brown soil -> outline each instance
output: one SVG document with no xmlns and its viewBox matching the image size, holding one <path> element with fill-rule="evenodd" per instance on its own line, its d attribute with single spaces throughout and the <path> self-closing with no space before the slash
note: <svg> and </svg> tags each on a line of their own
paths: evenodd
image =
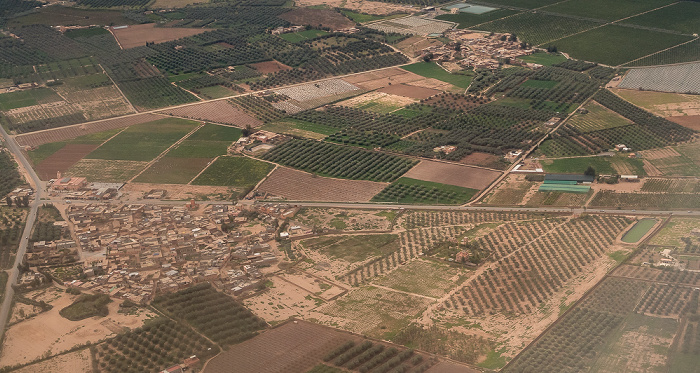
<svg viewBox="0 0 700 373">
<path fill-rule="evenodd" d="M 685 116 L 677 116 L 667 117 L 667 119 L 688 128 L 698 131 L 700 131 L 700 115 L 689 115 Z"/>
<path fill-rule="evenodd" d="M 497 171 L 489 170 L 434 161 L 428 161 L 424 160 L 402 176 L 421 180 L 428 181 L 458 186 L 467 188 L 482 189 L 491 184 L 501 173 Z"/>
<path fill-rule="evenodd" d="M 126 49 L 140 46 L 144 46 L 148 42 L 161 43 L 199 34 L 211 30 L 202 28 L 175 28 L 155 27 L 155 24 L 142 24 L 140 25 L 133 25 L 126 28 L 114 29 L 113 27 L 111 30 L 120 45 L 122 49 Z"/>
<path fill-rule="evenodd" d="M 440 93 L 440 91 L 434 89 L 421 87 L 411 86 L 403 84 L 396 84 L 389 86 L 385 87 L 379 90 L 381 92 L 407 97 L 418 99 L 425 99 Z"/>
<path fill-rule="evenodd" d="M 497 162 L 501 158 L 492 154 L 480 152 L 473 152 L 460 160 L 460 163 L 471 165 L 481 166 L 486 167 L 490 167 Z"/>
<path fill-rule="evenodd" d="M 355 23 L 338 12 L 331 10 L 318 9 L 298 8 L 279 16 L 284 19 L 295 25 L 308 25 L 326 27 L 336 30 L 355 26 Z"/>
<path fill-rule="evenodd" d="M 233 104 L 225 100 L 218 100 L 199 104 L 195 104 L 168 110 L 161 111 L 161 113 L 191 119 L 208 121 L 216 123 L 232 125 L 243 128 L 248 125 L 255 127 L 262 125 L 261 121 L 249 115 Z"/>
<path fill-rule="evenodd" d="M 229 373 L 234 365 L 237 371 L 244 372 L 305 372 L 321 362 L 323 356 L 348 340 L 360 341 L 360 339 L 349 334 L 340 332 L 318 325 L 302 321 L 287 323 L 279 327 L 267 331 L 255 338 L 233 346 L 210 361 L 205 368 L 204 373 Z"/>
<path fill-rule="evenodd" d="M 287 168 L 279 167 L 259 186 L 258 191 L 262 193 L 268 193 L 288 200 L 299 201 L 317 201 L 332 202 L 336 201 L 353 202 L 367 202 L 389 184 L 367 181 L 337 179 L 322 177 L 316 177 L 308 173 Z"/>
<path fill-rule="evenodd" d="M 41 372 L 64 373 L 93 373 L 92 363 L 92 359 L 90 351 L 87 348 L 82 350 L 51 358 L 45 361 L 27 366 L 16 371 L 16 373 L 32 373 Z"/>
<path fill-rule="evenodd" d="M 358 11 L 369 14 L 382 15 L 387 15 L 397 13 L 412 13 L 417 10 L 409 5 L 393 4 L 375 1 L 361 0 L 300 0 L 295 2 L 295 5 L 300 6 L 311 6 L 326 5 L 330 7 L 340 7 Z"/>
<path fill-rule="evenodd" d="M 74 164 L 98 147 L 97 145 L 87 144 L 67 144 L 67 145 L 41 162 L 37 168 L 37 173 L 42 180 L 48 180 L 57 177 L 57 171 L 64 172 Z"/>
<path fill-rule="evenodd" d="M 440 90 L 453 91 L 462 93 L 465 89 L 455 87 L 448 83 L 440 81 L 436 79 L 426 78 L 399 68 L 390 68 L 388 69 L 358 74 L 343 78 L 345 81 L 360 87 L 366 90 L 374 90 L 400 84 L 407 84 L 411 89 L 420 88 L 428 88 L 436 90 Z"/>
<path fill-rule="evenodd" d="M 283 70 L 291 70 L 292 68 L 288 66 L 277 61 L 268 61 L 256 63 L 249 65 L 261 73 L 265 74 L 272 73 Z"/>
<path fill-rule="evenodd" d="M 96 133 L 114 129 L 128 127 L 135 124 L 139 124 L 161 119 L 162 116 L 151 114 L 140 114 L 124 117 L 97 121 L 89 123 L 29 133 L 14 137 L 20 146 L 28 146 L 35 147 L 43 144 L 73 139 L 84 135 Z"/>
<path fill-rule="evenodd" d="M 148 191 L 155 189 L 163 189 L 167 190 L 166 200 L 188 200 L 193 198 L 198 201 L 202 200 L 204 196 L 223 195 L 222 199 L 227 199 L 232 194 L 232 190 L 227 187 L 204 186 L 165 184 L 137 183 L 129 183 L 120 190 L 127 194 L 122 200 L 134 201 L 143 197 Z"/>
</svg>

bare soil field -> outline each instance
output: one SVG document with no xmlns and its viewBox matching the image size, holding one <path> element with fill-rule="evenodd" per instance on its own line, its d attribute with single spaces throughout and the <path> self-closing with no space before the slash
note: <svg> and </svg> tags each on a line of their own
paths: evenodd
<svg viewBox="0 0 700 373">
<path fill-rule="evenodd" d="M 374 91 L 342 101 L 336 104 L 338 106 L 348 106 L 379 113 L 390 113 L 411 104 L 412 104 L 418 101 L 413 98 L 405 96 L 401 96 L 378 91 Z"/>
<path fill-rule="evenodd" d="M 700 115 L 688 115 L 684 116 L 679 116 L 667 117 L 667 119 L 688 128 L 698 131 L 700 131 Z"/>
<path fill-rule="evenodd" d="M 395 13 L 411 13 L 417 11 L 418 9 L 409 5 L 393 4 L 374 1 L 360 0 L 300 0 L 294 2 L 298 6 L 311 6 L 326 5 L 330 7 L 338 7 L 355 10 L 369 14 L 380 15 L 387 15 Z"/>
<path fill-rule="evenodd" d="M 48 180 L 57 177 L 57 171 L 64 172 L 84 157 L 95 149 L 98 145 L 84 144 L 68 144 L 58 151 L 45 159 L 36 167 L 38 175 L 42 180 Z"/>
<path fill-rule="evenodd" d="M 109 304 L 109 315 L 105 317 L 95 317 L 76 322 L 68 320 L 59 315 L 59 311 L 73 302 L 79 296 L 62 293 L 60 297 L 51 302 L 53 309 L 28 320 L 23 321 L 11 327 L 6 334 L 0 359 L 0 365 L 5 366 L 29 362 L 45 355 L 49 355 L 67 350 L 78 344 L 90 341 L 94 342 L 114 334 L 113 329 L 126 327 L 132 329 L 140 326 L 150 314 L 144 313 L 137 316 L 124 315 L 117 312 L 120 302 L 114 301 Z"/>
<path fill-rule="evenodd" d="M 288 66 L 277 61 L 268 61 L 251 64 L 250 66 L 261 73 L 266 74 L 284 70 L 291 70 L 292 68 Z"/>
<path fill-rule="evenodd" d="M 430 39 L 420 36 L 413 36 L 409 38 L 398 43 L 396 46 L 399 49 L 407 55 L 411 57 L 418 55 L 419 57 L 421 51 L 431 46 L 441 46 L 444 44 L 436 39 Z"/>
<path fill-rule="evenodd" d="M 234 365 L 237 371 L 244 372 L 273 373 L 280 372 L 306 372 L 321 361 L 324 355 L 349 340 L 360 341 L 358 337 L 315 324 L 302 321 L 293 321 L 267 331 L 252 339 L 234 346 L 211 360 L 207 365 L 204 371 L 206 373 L 229 373 Z"/>
<path fill-rule="evenodd" d="M 435 365 L 426 371 L 426 373 L 477 373 L 481 371 L 472 368 L 449 361 L 444 361 Z"/>
<path fill-rule="evenodd" d="M 187 200 L 191 199 L 202 200 L 206 197 L 211 196 L 222 199 L 228 199 L 234 191 L 227 187 L 206 186 L 186 185 L 163 184 L 135 183 L 131 182 L 124 186 L 120 191 L 126 193 L 130 199 L 142 198 L 148 191 L 155 189 L 163 189 L 167 190 L 166 200 Z"/>
<path fill-rule="evenodd" d="M 691 94 L 684 94 L 636 90 L 628 89 L 617 89 L 613 91 L 626 100 L 634 104 L 650 111 L 657 115 L 667 117 L 691 115 L 700 115 L 700 96 Z"/>
<path fill-rule="evenodd" d="M 424 160 L 403 175 L 405 177 L 463 187 L 477 189 L 483 189 L 492 183 L 501 173 L 496 171 L 432 161 Z"/>
<path fill-rule="evenodd" d="M 499 163 L 500 157 L 492 154 L 480 152 L 473 152 L 460 160 L 459 162 L 464 164 L 484 167 L 495 168 L 499 168 L 496 166 L 501 166 Z"/>
<path fill-rule="evenodd" d="M 402 84 L 396 84 L 390 86 L 384 87 L 378 91 L 381 92 L 406 97 L 417 99 L 425 99 L 435 95 L 441 92 L 441 91 L 429 88 L 413 86 Z"/>
<path fill-rule="evenodd" d="M 226 100 L 216 101 L 190 105 L 173 109 L 160 111 L 160 113 L 179 117 L 197 120 L 202 120 L 217 123 L 233 125 L 244 129 L 248 125 L 253 127 L 257 127 L 263 124 L 261 121 L 249 115 L 235 105 Z"/>
<path fill-rule="evenodd" d="M 20 146 L 28 146 L 35 147 L 43 144 L 73 139 L 80 136 L 114 129 L 128 127 L 132 125 L 144 123 L 160 119 L 162 119 L 162 116 L 151 114 L 139 114 L 130 116 L 103 120 L 87 123 L 66 127 L 57 128 L 20 135 L 15 138 Z"/>
<path fill-rule="evenodd" d="M 333 202 L 337 201 L 358 202 L 367 202 L 389 184 L 367 181 L 338 179 L 322 177 L 318 177 L 308 173 L 279 166 L 258 188 L 258 192 L 266 193 L 294 201 L 316 201 Z"/>
<path fill-rule="evenodd" d="M 458 88 L 448 83 L 432 78 L 426 78 L 399 68 L 391 68 L 376 71 L 358 74 L 343 78 L 347 82 L 358 86 L 366 90 L 375 90 L 399 84 L 406 84 L 412 89 L 417 87 L 426 88 L 443 91 L 451 91 L 463 93 L 464 89 Z"/>
<path fill-rule="evenodd" d="M 185 37 L 196 35 L 211 30 L 202 28 L 177 28 L 155 27 L 155 24 L 143 24 L 139 25 L 131 25 L 125 28 L 116 29 L 112 27 L 111 31 L 120 45 L 122 49 L 126 49 L 145 45 L 148 42 L 158 43 L 175 40 Z"/>
<path fill-rule="evenodd" d="M 38 363 L 30 365 L 15 371 L 17 373 L 32 373 L 41 372 L 64 373 L 89 373 L 93 372 L 92 365 L 92 359 L 90 351 L 86 349 L 78 351 L 55 357 L 48 360 Z"/>
<path fill-rule="evenodd" d="M 298 8 L 279 16 L 279 17 L 288 21 L 295 25 L 308 25 L 326 27 L 336 30 L 355 26 L 355 23 L 341 14 L 333 10 L 302 8 Z"/>
</svg>

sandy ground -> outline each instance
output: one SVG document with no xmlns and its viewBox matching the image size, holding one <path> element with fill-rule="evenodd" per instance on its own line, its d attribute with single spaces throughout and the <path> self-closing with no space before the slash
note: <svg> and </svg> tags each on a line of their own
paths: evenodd
<svg viewBox="0 0 700 373">
<path fill-rule="evenodd" d="M 500 172 L 489 170 L 458 165 L 446 163 L 424 160 L 407 172 L 403 176 L 420 180 L 429 181 L 476 189 L 482 189 L 488 186 L 499 176 Z"/>
<path fill-rule="evenodd" d="M 390 93 L 395 97 L 394 95 L 402 96 L 415 99 L 425 99 L 435 95 L 442 91 L 430 88 L 407 85 L 403 84 L 395 84 L 381 89 L 380 92 Z"/>
<path fill-rule="evenodd" d="M 62 373 L 92 373 L 92 358 L 89 350 L 87 349 L 82 350 L 55 357 L 48 360 L 19 369 L 14 373 L 34 373 L 39 372 Z"/>
<path fill-rule="evenodd" d="M 121 328 L 135 328 L 141 326 L 144 320 L 149 316 L 146 312 L 136 316 L 125 315 L 117 313 L 120 301 L 116 300 L 109 304 L 109 315 L 105 317 L 95 317 L 79 321 L 70 321 L 60 316 L 59 311 L 72 303 L 78 296 L 63 293 L 60 297 L 51 302 L 53 309 L 28 320 L 19 323 L 13 326 L 7 331 L 0 358 L 0 366 L 5 366 L 29 362 L 47 354 L 55 354 L 69 349 L 78 344 L 97 341 L 112 335 Z"/>
<path fill-rule="evenodd" d="M 394 92 L 379 91 L 375 91 L 369 93 L 354 97 L 336 104 L 338 106 L 345 106 L 358 107 L 373 101 L 391 106 L 406 106 L 416 102 L 416 100 L 409 97 L 406 94 L 402 95 L 390 94 Z M 399 88 L 405 87 L 407 86 L 391 86 Z M 388 87 L 384 89 L 390 88 Z"/>
<path fill-rule="evenodd" d="M 461 93 L 465 90 L 455 87 L 450 84 L 436 79 L 426 78 L 399 68 L 392 68 L 378 71 L 363 73 L 343 78 L 343 80 L 367 90 L 374 90 L 387 87 L 398 84 L 406 84 L 415 87 L 422 87 L 437 90 L 441 90 L 452 91 Z"/>
<path fill-rule="evenodd" d="M 268 322 L 283 321 L 291 317 L 306 317 L 309 311 L 317 306 L 317 301 L 314 300 L 307 291 L 303 290 L 297 286 L 273 277 L 273 287 L 264 293 L 244 300 L 244 304 L 254 313 Z"/>
<path fill-rule="evenodd" d="M 369 181 L 351 180 L 320 177 L 304 172 L 283 167 L 279 167 L 257 188 L 258 192 L 265 193 L 293 201 L 318 201 L 331 202 L 335 201 L 354 202 L 367 202 L 389 184 Z"/>
<path fill-rule="evenodd" d="M 357 10 L 365 13 L 379 15 L 385 15 L 393 13 L 410 13 L 420 10 L 415 7 L 404 5 L 362 0 L 298 0 L 294 2 L 298 6 L 328 5 L 330 7 L 340 7 L 353 10 Z"/>
<path fill-rule="evenodd" d="M 148 42 L 158 43 L 175 40 L 182 38 L 199 34 L 211 30 L 202 28 L 174 28 L 156 27 L 152 24 L 131 25 L 125 28 L 114 29 L 114 26 L 111 30 L 120 45 L 122 49 L 126 49 L 145 45 Z"/>
<path fill-rule="evenodd" d="M 122 198 L 132 200 L 143 198 L 144 194 L 153 189 L 163 189 L 167 190 L 166 200 L 188 200 L 193 198 L 200 201 L 206 196 L 223 194 L 227 196 L 231 194 L 232 190 L 228 187 L 206 186 L 201 186 L 173 184 L 160 184 L 138 183 L 129 183 L 122 188 L 121 192 L 128 194 Z"/>
</svg>

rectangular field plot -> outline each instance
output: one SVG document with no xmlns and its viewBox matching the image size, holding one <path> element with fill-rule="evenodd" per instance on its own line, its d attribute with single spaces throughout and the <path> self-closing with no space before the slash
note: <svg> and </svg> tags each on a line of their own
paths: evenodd
<svg viewBox="0 0 700 373">
<path fill-rule="evenodd" d="M 178 39 L 202 33 L 210 29 L 195 28 L 155 27 L 155 24 L 142 24 L 140 25 L 133 25 L 119 29 L 112 28 L 112 32 L 119 43 L 122 49 L 135 48 L 133 47 L 143 46 L 148 42 L 159 43 Z"/>
<path fill-rule="evenodd" d="M 538 45 L 598 26 L 600 24 L 592 21 L 576 19 L 538 13 L 522 13 L 517 15 L 483 24 L 478 27 L 482 30 L 504 33 L 515 33 L 519 39 L 534 45 Z M 560 50 L 569 51 L 559 46 L 559 42 L 556 43 Z"/>
<path fill-rule="evenodd" d="M 691 231 L 700 225 L 700 219 L 673 217 L 669 223 L 668 223 L 656 234 L 652 238 L 648 243 L 652 245 L 667 245 L 681 247 L 686 244 L 680 239 L 691 236 Z"/>
<path fill-rule="evenodd" d="M 455 86 L 466 89 L 471 82 L 472 78 L 470 75 L 464 74 L 453 74 L 448 72 L 433 62 L 428 63 L 424 62 L 419 62 L 411 65 L 403 66 L 402 69 L 428 78 L 432 78 L 449 83 Z"/>
<path fill-rule="evenodd" d="M 539 52 L 526 56 L 518 57 L 525 62 L 539 64 L 545 66 L 550 66 L 556 64 L 561 63 L 568 60 L 566 57 L 558 53 L 550 53 Z"/>
<path fill-rule="evenodd" d="M 700 176 L 700 151 L 698 151 L 696 143 L 674 147 L 642 151 L 641 153 L 645 161 L 650 163 L 658 173 L 657 176 Z"/>
<path fill-rule="evenodd" d="M 187 184 L 205 168 L 211 160 L 211 158 L 186 158 L 164 157 L 153 164 L 134 180 L 135 182 L 159 184 Z"/>
<path fill-rule="evenodd" d="M 598 192 L 594 197 L 589 204 L 591 207 L 606 208 L 630 208 L 654 210 L 654 209 L 673 210 L 700 209 L 700 199 L 698 194 L 678 193 L 657 193 L 651 194 L 631 193 L 617 192 L 604 190 Z"/>
<path fill-rule="evenodd" d="M 243 157 L 220 157 L 191 183 L 197 185 L 227 186 L 239 188 L 248 188 L 254 186 L 272 170 L 275 165 L 249 158 Z"/>
<path fill-rule="evenodd" d="M 423 297 L 413 296 L 369 286 L 365 286 L 351 291 L 350 293 L 332 303 L 319 308 L 318 311 L 333 317 L 338 320 L 342 328 L 356 333 L 360 333 L 373 338 L 386 338 L 409 324 L 412 317 L 427 308 L 431 301 Z"/>
<path fill-rule="evenodd" d="M 447 163 L 431 161 L 422 161 L 403 176 L 405 177 L 439 183 L 480 190 L 491 184 L 501 173 L 496 171 Z"/>
<path fill-rule="evenodd" d="M 64 79 L 62 84 L 54 88 L 58 94 L 68 99 L 68 102 L 77 106 L 85 116 L 86 120 L 90 121 L 133 113 L 134 111 L 129 103 L 114 85 L 106 74 L 100 73 Z"/>
<path fill-rule="evenodd" d="M 57 171 L 65 172 L 73 165 L 79 161 L 88 154 L 98 147 L 97 145 L 85 144 L 67 144 L 61 148 L 61 149 L 49 156 L 36 166 L 36 171 L 39 177 L 43 180 L 48 180 L 53 178 L 57 178 Z"/>
<path fill-rule="evenodd" d="M 696 95 L 659 92 L 640 91 L 635 89 L 620 89 L 613 92 L 630 102 L 662 117 L 689 116 L 700 115 L 700 96 Z"/>
<path fill-rule="evenodd" d="M 551 4 L 559 2 L 558 0 L 489 0 L 488 3 L 501 5 L 509 7 L 514 7 L 530 9 L 543 7 Z"/>
<path fill-rule="evenodd" d="M 410 17 L 399 18 L 377 22 L 367 25 L 368 27 L 388 33 L 412 34 L 424 36 L 433 33 L 441 33 L 454 27 L 454 23 L 446 21 L 433 20 L 414 16 L 408 16 Z"/>
<path fill-rule="evenodd" d="M 237 140 L 242 136 L 242 132 L 239 128 L 209 124 L 206 124 L 186 139 L 188 140 L 219 141 L 231 143 Z"/>
<path fill-rule="evenodd" d="M 91 182 L 124 182 L 130 179 L 136 175 L 147 166 L 148 162 L 120 160 L 83 159 L 73 165 L 65 172 L 65 176 L 84 177 Z"/>
<path fill-rule="evenodd" d="M 651 55 L 626 63 L 625 66 L 649 66 L 670 64 L 688 62 L 695 62 L 700 60 L 700 39 L 695 40 Z"/>
<path fill-rule="evenodd" d="M 249 125 L 255 128 L 263 123 L 261 121 L 249 115 L 237 106 L 225 100 L 216 101 L 199 104 L 188 105 L 183 107 L 161 111 L 161 113 L 180 117 L 232 125 L 243 128 Z"/>
<path fill-rule="evenodd" d="M 582 132 L 590 132 L 598 130 L 617 127 L 631 124 L 632 122 L 629 120 L 593 101 L 591 101 L 583 107 L 588 111 L 586 114 L 576 114 L 568 121 L 567 125 L 572 127 Z"/>
<path fill-rule="evenodd" d="M 623 23 L 627 23 L 649 27 L 658 28 L 676 31 L 687 34 L 692 34 L 697 33 L 700 28 L 700 4 L 696 2 L 683 1 L 669 6 L 625 20 Z"/>
<path fill-rule="evenodd" d="M 445 14 L 437 16 L 436 19 L 442 20 L 450 22 L 454 22 L 458 24 L 457 28 L 462 29 L 471 27 L 480 24 L 512 15 L 517 13 L 517 11 L 508 9 L 499 9 L 497 10 L 481 14 L 474 14 L 465 12 L 461 12 L 457 14 Z"/>
<path fill-rule="evenodd" d="M 367 202 L 384 188 L 387 184 L 369 181 L 336 179 L 315 176 L 312 174 L 283 167 L 279 167 L 260 185 L 257 191 L 292 201 L 320 201 Z"/>
<path fill-rule="evenodd" d="M 383 256 L 392 253 L 400 248 L 399 236 L 394 234 L 377 234 L 375 235 L 328 236 L 309 239 L 302 241 L 303 246 L 309 250 L 317 252 L 331 259 L 345 261 L 349 263 L 361 262 L 370 258 Z"/>
<path fill-rule="evenodd" d="M 230 142 L 222 141 L 210 141 L 192 140 L 186 139 L 168 152 L 165 157 L 188 158 L 207 158 L 211 159 L 221 155 L 226 155 L 228 146 L 230 145 Z"/>
<path fill-rule="evenodd" d="M 626 74 L 619 86 L 621 88 L 681 93 L 689 93 L 700 94 L 700 63 L 673 66 L 652 67 L 633 69 Z"/>
<path fill-rule="evenodd" d="M 567 1 L 546 7 L 541 10 L 546 11 L 582 17 L 601 19 L 611 21 L 627 17 L 644 12 L 673 3 L 673 0 L 617 0 L 613 2 L 602 0 L 589 0 L 585 1 Z"/>
<path fill-rule="evenodd" d="M 86 157 L 90 159 L 120 160 L 137 161 L 150 161 L 191 131 L 198 126 L 196 122 L 179 119 L 172 119 L 168 118 L 132 126 L 98 148 Z"/>
<path fill-rule="evenodd" d="M 60 101 L 62 101 L 61 97 L 59 96 L 49 88 L 35 88 L 37 89 L 32 89 L 0 94 L 0 111 L 8 111 L 14 109 Z"/>
<path fill-rule="evenodd" d="M 432 182 L 413 179 L 406 177 L 402 177 L 387 187 L 371 199 L 378 202 L 391 202 L 411 204 L 462 204 L 468 202 L 479 190 Z"/>
<path fill-rule="evenodd" d="M 53 129 L 39 132 L 20 135 L 15 138 L 20 145 L 25 146 L 37 147 L 43 144 L 51 143 L 73 139 L 90 134 L 95 134 L 106 131 L 127 127 L 138 124 L 154 121 L 162 118 L 162 116 L 151 114 L 138 114 L 124 117 L 102 120 L 85 124 Z"/>
<path fill-rule="evenodd" d="M 400 267 L 376 281 L 377 284 L 389 287 L 401 291 L 423 295 L 437 298 L 442 296 L 454 287 L 460 284 L 463 279 L 470 273 L 466 269 L 437 262 L 419 260 L 415 260 L 404 266 Z"/>
<path fill-rule="evenodd" d="M 608 25 L 556 41 L 556 45 L 559 49 L 567 52 L 571 57 L 587 61 L 598 62 L 612 66 L 619 65 L 690 40 L 691 38 L 686 36 L 648 30 L 632 28 L 615 25 Z"/>
</svg>

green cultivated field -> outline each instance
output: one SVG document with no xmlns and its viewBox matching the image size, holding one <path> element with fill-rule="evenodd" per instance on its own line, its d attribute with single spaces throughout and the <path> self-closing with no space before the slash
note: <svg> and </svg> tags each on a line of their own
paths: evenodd
<svg viewBox="0 0 700 373">
<path fill-rule="evenodd" d="M 597 22 L 543 14 L 539 13 L 522 13 L 517 15 L 481 25 L 479 29 L 487 31 L 515 33 L 521 41 L 527 42 L 533 45 L 544 45 L 548 42 L 579 32 L 590 29 L 599 25 Z M 559 46 L 558 41 L 555 45 Z M 563 47 L 559 50 L 565 50 Z"/>
<path fill-rule="evenodd" d="M 468 202 L 479 190 L 426 181 L 418 180 L 406 177 L 402 177 L 387 187 L 378 194 L 372 198 L 372 201 L 381 202 L 392 202 L 412 204 L 462 204 Z"/>
<path fill-rule="evenodd" d="M 575 114 L 566 124 L 584 133 L 603 129 L 623 126 L 631 124 L 630 121 L 616 113 L 592 101 L 585 105 L 585 109 L 589 112 L 585 114 Z"/>
<path fill-rule="evenodd" d="M 208 158 L 210 159 L 227 153 L 227 148 L 230 143 L 222 141 L 210 141 L 190 140 L 188 139 L 179 144 L 178 146 L 167 153 L 165 157 L 186 158 Z"/>
<path fill-rule="evenodd" d="M 500 9 L 481 14 L 473 14 L 461 12 L 457 14 L 445 14 L 434 17 L 437 19 L 458 23 L 458 28 L 462 29 L 471 27 L 483 23 L 509 16 L 517 13 L 517 11 L 506 9 Z"/>
<path fill-rule="evenodd" d="M 424 62 L 419 62 L 417 63 L 401 67 L 404 68 L 403 69 L 425 77 L 437 79 L 454 85 L 466 89 L 471 82 L 472 78 L 470 75 L 458 74 L 452 74 L 446 71 L 433 62 L 428 63 Z"/>
<path fill-rule="evenodd" d="M 199 140 L 222 141 L 233 142 L 237 140 L 241 137 L 242 133 L 241 129 L 234 127 L 230 127 L 212 124 L 206 124 L 190 136 L 187 140 Z"/>
<path fill-rule="evenodd" d="M 30 159 L 34 165 L 38 165 L 42 161 L 58 151 L 68 144 L 100 144 L 116 134 L 123 129 L 116 129 L 112 130 L 101 132 L 81 136 L 71 140 L 51 143 L 44 144 L 39 146 L 35 149 L 27 152 Z"/>
<path fill-rule="evenodd" d="M 307 30 L 299 32 L 293 33 L 288 33 L 280 35 L 281 38 L 287 41 L 292 42 L 298 42 L 314 38 L 320 36 L 328 34 L 328 32 L 320 30 L 310 29 L 312 30 Z"/>
<path fill-rule="evenodd" d="M 562 55 L 557 53 L 556 54 L 539 52 L 531 55 L 527 56 L 520 57 L 520 59 L 526 62 L 531 63 L 539 64 L 545 66 L 549 66 L 566 61 L 568 59 Z"/>
<path fill-rule="evenodd" d="M 600 19 L 611 21 L 627 17 L 657 8 L 674 2 L 674 0 L 617 0 L 613 1 L 607 0 L 587 0 L 585 1 L 565 1 L 545 8 L 542 10 L 552 12 L 584 17 Z"/>
<path fill-rule="evenodd" d="M 595 29 L 576 35 L 559 40 L 554 43 L 559 49 L 567 52 L 571 57 L 588 61 L 592 61 L 614 66 L 619 65 L 669 47 L 688 41 L 691 37 L 641 29 L 637 29 L 614 25 L 609 25 Z"/>
<path fill-rule="evenodd" d="M 197 126 L 197 122 L 174 118 L 168 118 L 132 126 L 95 150 L 86 157 L 90 159 L 122 160 L 139 161 L 150 161 L 188 133 Z"/>
<path fill-rule="evenodd" d="M 694 2 L 684 1 L 670 6 L 634 17 L 624 21 L 624 23 L 629 23 L 642 26 L 653 27 L 677 31 L 688 34 L 700 33 L 700 2 Z"/>
<path fill-rule="evenodd" d="M 134 180 L 135 182 L 165 184 L 186 184 L 201 172 L 211 160 L 210 158 L 185 158 L 163 157 L 146 170 Z"/>
<path fill-rule="evenodd" d="M 0 94 L 0 110 L 5 111 L 13 109 L 36 105 L 42 103 L 57 101 L 62 100 L 55 92 L 48 88 L 37 88 L 35 89 L 31 89 L 8 93 Z"/>
<path fill-rule="evenodd" d="M 607 157 L 597 157 L 566 158 L 562 159 L 546 160 L 541 161 L 542 166 L 546 173 L 552 173 L 583 174 L 588 167 L 591 166 L 595 169 L 598 174 L 614 174 L 615 171 Z"/>
<path fill-rule="evenodd" d="M 371 257 L 377 257 L 386 255 L 400 249 L 400 243 L 397 235 L 393 234 L 380 234 L 378 235 L 366 235 L 336 236 L 320 237 L 302 241 L 304 247 L 311 250 L 317 251 L 330 258 L 344 260 L 351 263 L 361 262 Z"/>
<path fill-rule="evenodd" d="M 230 157 L 226 156 L 219 158 L 198 177 L 191 183 L 195 185 L 229 186 L 240 188 L 246 188 L 254 186 L 272 170 L 274 166 L 268 163 L 244 157 Z"/>
<path fill-rule="evenodd" d="M 537 8 L 549 5 L 561 1 L 559 0 L 489 0 L 488 3 L 493 4 L 497 4 L 506 6 L 510 6 L 530 9 Z"/>
</svg>

